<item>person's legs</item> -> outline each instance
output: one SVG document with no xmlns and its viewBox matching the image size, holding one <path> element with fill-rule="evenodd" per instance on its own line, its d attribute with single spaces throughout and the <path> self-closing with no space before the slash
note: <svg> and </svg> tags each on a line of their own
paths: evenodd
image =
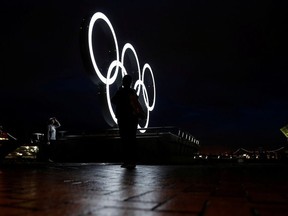
<svg viewBox="0 0 288 216">
<path fill-rule="evenodd" d="M 137 121 L 119 121 L 118 123 L 120 132 L 121 141 L 122 141 L 123 159 L 124 165 L 123 163 L 122 167 L 132 168 L 135 168 L 136 160 L 137 156 L 136 139 L 137 125 Z"/>
</svg>

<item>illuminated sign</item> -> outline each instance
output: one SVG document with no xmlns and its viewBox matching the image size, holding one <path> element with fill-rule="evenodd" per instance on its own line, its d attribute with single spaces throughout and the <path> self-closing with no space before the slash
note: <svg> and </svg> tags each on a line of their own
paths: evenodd
<svg viewBox="0 0 288 216">
<path fill-rule="evenodd" d="M 285 126 L 280 129 L 283 134 L 288 138 L 288 125 Z"/>
<path fill-rule="evenodd" d="M 121 78 L 128 74 L 127 69 L 125 66 L 125 59 L 128 53 L 134 57 L 137 68 L 138 79 L 134 84 L 134 88 L 136 91 L 138 96 L 142 98 L 146 107 L 147 111 L 147 116 L 146 121 L 143 126 L 138 125 L 140 132 L 144 133 L 149 124 L 150 112 L 154 110 L 156 99 L 156 92 L 155 81 L 152 69 L 148 63 L 145 63 L 141 69 L 137 53 L 132 44 L 128 43 L 125 44 L 121 52 L 121 59 L 120 56 L 120 52 L 117 39 L 116 34 L 112 25 L 108 18 L 101 12 L 98 12 L 93 15 L 89 21 L 88 26 L 88 34 L 84 36 L 87 37 L 89 57 L 90 63 L 92 63 L 92 67 L 94 72 L 97 76 L 101 83 L 105 85 L 105 89 L 104 89 L 106 96 L 106 101 L 110 116 L 110 118 L 106 119 L 107 123 L 113 126 L 117 124 L 117 120 L 111 103 L 111 99 L 110 90 L 111 86 L 116 83 L 117 78 L 120 74 Z M 93 38 L 97 27 L 95 24 L 99 21 L 105 22 L 105 28 L 108 28 L 108 32 L 112 35 L 115 48 L 116 59 L 112 60 L 107 70 L 100 67 L 98 63 L 97 58 L 95 51 L 97 50 L 97 45 L 95 45 Z M 149 95 L 145 83 L 145 78 L 149 72 L 152 81 L 153 95 Z M 106 75 L 102 75 L 105 73 Z"/>
</svg>

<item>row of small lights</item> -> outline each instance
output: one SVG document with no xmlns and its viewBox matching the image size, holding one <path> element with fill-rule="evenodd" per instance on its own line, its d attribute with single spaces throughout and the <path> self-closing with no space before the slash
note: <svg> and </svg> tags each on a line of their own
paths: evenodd
<svg viewBox="0 0 288 216">
<path fill-rule="evenodd" d="M 194 143 L 198 145 L 199 145 L 200 141 L 199 143 L 199 140 L 195 139 L 192 135 L 189 134 L 179 130 L 178 135 L 180 137 L 184 139 Z"/>
</svg>

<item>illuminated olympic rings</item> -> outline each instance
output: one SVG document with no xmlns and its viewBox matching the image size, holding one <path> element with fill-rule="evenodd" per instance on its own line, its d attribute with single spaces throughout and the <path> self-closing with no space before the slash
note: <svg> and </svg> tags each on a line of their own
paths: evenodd
<svg viewBox="0 0 288 216">
<path fill-rule="evenodd" d="M 121 57 L 121 61 L 119 58 L 119 50 L 116 35 L 112 25 L 107 17 L 101 12 L 96 12 L 92 17 L 89 23 L 88 32 L 88 41 L 89 53 L 92 64 L 95 71 L 100 80 L 106 85 L 106 93 L 108 108 L 111 116 L 115 124 L 117 124 L 117 120 L 111 104 L 110 90 L 110 86 L 114 83 L 118 75 L 119 67 L 122 72 L 121 74 L 123 78 L 127 73 L 126 69 L 124 65 L 125 54 L 130 50 L 133 54 L 135 58 L 137 66 L 138 73 L 139 79 L 134 83 L 134 88 L 136 91 L 138 96 L 142 94 L 147 111 L 147 116 L 145 125 L 142 128 L 139 124 L 138 127 L 143 134 L 148 126 L 149 122 L 149 116 L 150 116 L 149 112 L 153 110 L 155 106 L 156 98 L 156 92 L 155 81 L 153 73 L 151 68 L 149 64 L 145 63 L 141 71 L 139 62 L 138 57 L 134 48 L 129 42 L 125 44 L 122 50 Z M 104 77 L 99 68 L 95 59 L 93 48 L 93 43 L 92 38 L 93 32 L 93 28 L 97 20 L 102 20 L 106 23 L 110 30 L 112 34 L 115 45 L 116 55 L 116 60 L 112 61 L 108 69 L 107 73 L 107 77 Z M 153 100 L 151 104 L 150 103 L 148 93 L 145 84 L 144 80 L 146 72 L 150 72 L 152 78 L 153 86 Z M 115 67 L 115 71 L 113 76 L 110 75 Z"/>
</svg>

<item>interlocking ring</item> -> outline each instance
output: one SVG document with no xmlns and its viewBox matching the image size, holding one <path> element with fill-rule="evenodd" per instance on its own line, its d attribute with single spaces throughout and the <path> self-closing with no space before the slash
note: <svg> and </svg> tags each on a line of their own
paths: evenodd
<svg viewBox="0 0 288 216">
<path fill-rule="evenodd" d="M 142 95 L 147 111 L 147 116 L 146 121 L 144 126 L 142 128 L 138 123 L 138 129 L 140 129 L 140 132 L 144 133 L 149 124 L 149 120 L 150 112 L 154 109 L 156 101 L 156 92 L 155 81 L 152 69 L 148 63 L 145 63 L 141 71 L 139 62 L 137 54 L 135 49 L 130 43 L 126 43 L 123 48 L 121 54 L 121 61 L 119 58 L 119 51 L 118 44 L 115 32 L 111 23 L 107 17 L 101 12 L 97 12 L 91 17 L 88 27 L 88 40 L 89 56 L 96 74 L 102 83 L 106 84 L 106 96 L 108 108 L 114 124 L 117 124 L 117 120 L 111 103 L 110 86 L 115 82 L 120 68 L 121 72 L 122 79 L 127 73 L 124 63 L 125 57 L 128 51 L 132 52 L 135 58 L 137 66 L 138 76 L 138 80 L 135 82 L 134 87 L 138 96 Z M 116 60 L 113 60 L 108 68 L 107 77 L 103 76 L 100 69 L 97 64 L 94 53 L 93 48 L 93 28 L 97 20 L 102 20 L 106 23 L 110 30 L 114 40 L 116 55 Z M 145 75 L 148 70 L 152 78 L 153 88 L 153 99 L 151 104 L 150 102 L 146 86 L 144 81 Z M 115 69 L 113 76 L 111 76 L 112 72 Z"/>
</svg>

